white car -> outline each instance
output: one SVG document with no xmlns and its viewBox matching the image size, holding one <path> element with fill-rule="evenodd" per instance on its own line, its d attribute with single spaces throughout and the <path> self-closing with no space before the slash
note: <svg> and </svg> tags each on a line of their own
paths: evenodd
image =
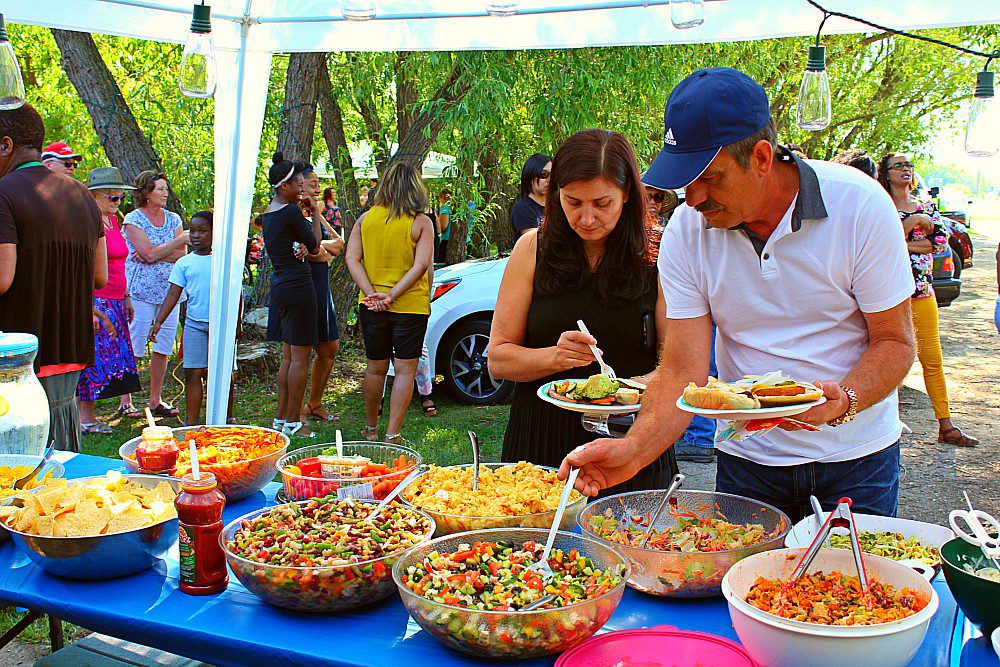
<svg viewBox="0 0 1000 667">
<path fill-rule="evenodd" d="M 459 402 L 476 405 L 484 405 L 502 402 L 508 399 L 514 387 L 514 382 L 493 379 L 488 370 L 488 343 L 491 324 L 501 281 L 507 262 L 505 257 L 473 260 L 435 270 L 431 298 L 431 311 L 425 341 L 428 348 L 432 375 L 442 375 L 446 386 Z"/>
</svg>

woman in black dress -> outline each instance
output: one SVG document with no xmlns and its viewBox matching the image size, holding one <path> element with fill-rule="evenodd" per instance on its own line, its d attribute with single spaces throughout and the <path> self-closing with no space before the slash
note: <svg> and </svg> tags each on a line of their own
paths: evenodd
<svg viewBox="0 0 1000 667">
<path fill-rule="evenodd" d="M 601 372 L 588 345 L 595 344 L 619 377 L 641 376 L 655 369 L 665 321 L 665 304 L 648 244 L 645 196 L 632 147 L 621 134 L 603 130 L 585 130 L 574 135 L 559 148 L 554 159 L 544 221 L 539 231 L 529 231 L 518 240 L 506 267 L 491 331 L 489 363 L 492 376 L 517 381 L 502 453 L 503 461 L 525 460 L 557 468 L 566 454 L 595 437 L 582 427 L 580 413 L 563 410 L 536 397 L 538 386 L 556 379 L 582 378 Z M 662 488 L 678 468 L 671 449 L 626 483 L 608 490 L 607 494 L 630 490 Z M 594 337 L 579 332 L 576 321 L 584 320 Z"/>
<path fill-rule="evenodd" d="M 284 433 L 310 437 L 314 433 L 299 418 L 308 376 L 310 351 L 318 340 L 317 305 L 311 270 L 306 262 L 296 257 L 296 244 L 303 244 L 311 255 L 320 250 L 321 216 L 317 214 L 311 224 L 303 215 L 298 205 L 303 186 L 303 175 L 294 163 L 284 160 L 281 152 L 276 152 L 268 176 L 275 193 L 271 203 L 260 218 L 265 247 L 273 266 L 270 289 L 268 340 L 282 342 L 283 357 L 278 376 L 278 407 L 273 426 Z"/>
</svg>

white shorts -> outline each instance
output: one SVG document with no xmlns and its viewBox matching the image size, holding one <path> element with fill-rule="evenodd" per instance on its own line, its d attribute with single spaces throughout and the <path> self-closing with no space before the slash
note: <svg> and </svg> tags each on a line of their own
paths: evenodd
<svg viewBox="0 0 1000 667">
<path fill-rule="evenodd" d="M 160 304 L 154 304 L 133 300 L 135 314 L 129 328 L 135 358 L 146 358 L 147 340 L 151 325 L 160 309 Z M 153 344 L 153 351 L 169 357 L 173 352 L 177 332 L 180 304 L 177 304 L 164 322 L 157 336 L 157 342 Z"/>
</svg>

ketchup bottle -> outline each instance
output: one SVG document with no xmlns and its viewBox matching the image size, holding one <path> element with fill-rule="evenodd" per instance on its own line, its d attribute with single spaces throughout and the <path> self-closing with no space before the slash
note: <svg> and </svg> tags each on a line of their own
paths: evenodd
<svg viewBox="0 0 1000 667">
<path fill-rule="evenodd" d="M 224 553 L 219 542 L 219 537 L 223 529 L 222 513 L 225 505 L 225 497 L 218 489 L 214 474 L 202 471 L 197 478 L 190 472 L 181 479 L 182 492 L 174 499 L 179 520 L 180 590 L 190 595 L 207 595 L 219 593 L 227 588 L 229 578 Z"/>
</svg>

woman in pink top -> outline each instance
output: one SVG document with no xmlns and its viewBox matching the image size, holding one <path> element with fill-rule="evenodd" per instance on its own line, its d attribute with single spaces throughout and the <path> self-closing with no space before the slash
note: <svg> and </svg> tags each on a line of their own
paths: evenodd
<svg viewBox="0 0 1000 667">
<path fill-rule="evenodd" d="M 98 328 L 95 337 L 95 363 L 84 370 L 81 374 L 77 389 L 80 413 L 81 429 L 83 433 L 112 433 L 112 428 L 96 419 L 94 408 L 95 400 L 120 396 L 120 407 L 131 405 L 130 393 L 141 389 L 128 327 L 134 313 L 126 282 L 125 265 L 128 250 L 117 214 L 119 204 L 124 200 L 125 190 L 135 189 L 125 184 L 118 169 L 113 167 L 102 167 L 91 170 L 86 183 L 101 211 L 107 241 L 108 281 L 104 288 L 94 291 L 94 310 L 105 315 L 114 329 L 110 333 L 104 325 Z"/>
</svg>

